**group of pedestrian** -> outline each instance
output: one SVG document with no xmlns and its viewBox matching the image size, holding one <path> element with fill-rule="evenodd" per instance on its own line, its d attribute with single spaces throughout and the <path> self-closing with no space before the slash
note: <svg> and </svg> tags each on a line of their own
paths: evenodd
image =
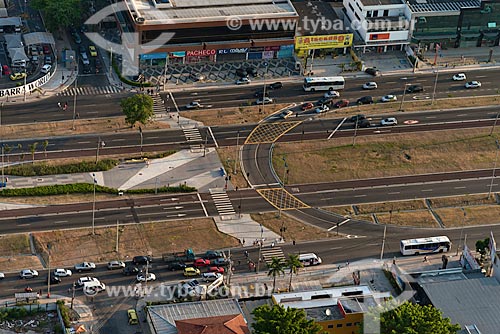
<svg viewBox="0 0 500 334">
<path fill-rule="evenodd" d="M 64 105 L 60 103 L 62 102 L 58 102 L 58 107 L 64 111 L 66 111 L 68 107 L 68 103 L 67 100 L 64 104 Z"/>
</svg>

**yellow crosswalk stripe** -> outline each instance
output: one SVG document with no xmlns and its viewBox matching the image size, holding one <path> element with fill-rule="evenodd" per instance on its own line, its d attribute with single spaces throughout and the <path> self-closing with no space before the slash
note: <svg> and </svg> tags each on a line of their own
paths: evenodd
<svg viewBox="0 0 500 334">
<path fill-rule="evenodd" d="M 297 198 L 284 189 L 282 188 L 270 188 L 266 189 L 257 189 L 257 192 L 272 205 L 277 209 L 286 210 L 309 208 L 310 206 L 301 201 Z"/>
<path fill-rule="evenodd" d="M 303 122 L 299 121 L 293 121 L 291 122 L 267 123 L 262 123 L 257 126 L 253 130 L 247 138 L 244 144 L 253 144 L 268 143 L 272 143 L 276 141 L 282 136 Z"/>
</svg>

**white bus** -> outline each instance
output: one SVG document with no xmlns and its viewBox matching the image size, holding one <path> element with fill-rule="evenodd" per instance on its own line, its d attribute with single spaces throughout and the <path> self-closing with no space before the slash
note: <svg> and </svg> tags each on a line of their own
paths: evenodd
<svg viewBox="0 0 500 334">
<path fill-rule="evenodd" d="M 324 91 L 328 90 L 330 91 L 335 90 L 339 90 L 344 89 L 345 81 L 344 77 L 340 76 L 334 77 L 308 77 L 304 79 L 304 83 L 303 87 L 304 91 Z"/>
<path fill-rule="evenodd" d="M 314 253 L 306 253 L 304 254 L 300 254 L 299 256 L 299 260 L 302 264 L 305 268 L 305 266 L 318 265 L 322 263 L 322 261 L 320 257 L 319 257 Z"/>
<path fill-rule="evenodd" d="M 440 236 L 436 237 L 432 237 L 422 238 L 413 239 L 401 240 L 400 245 L 400 250 L 403 255 L 417 255 L 422 254 L 435 253 L 448 252 L 451 248 L 451 242 L 448 237 L 444 236 Z"/>
</svg>

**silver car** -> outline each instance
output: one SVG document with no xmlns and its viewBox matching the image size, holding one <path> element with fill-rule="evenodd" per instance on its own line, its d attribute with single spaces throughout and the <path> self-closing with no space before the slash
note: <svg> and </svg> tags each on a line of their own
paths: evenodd
<svg viewBox="0 0 500 334">
<path fill-rule="evenodd" d="M 378 86 L 376 82 L 367 82 L 363 84 L 362 88 L 366 90 L 370 90 L 378 88 Z"/>
<path fill-rule="evenodd" d="M 125 268 L 125 264 L 124 262 L 115 260 L 116 261 L 112 261 L 108 262 L 107 267 L 108 270 L 121 269 Z"/>
<path fill-rule="evenodd" d="M 28 279 L 38 277 L 39 275 L 39 274 L 36 270 L 28 269 L 23 269 L 20 273 L 20 278 L 24 279 Z"/>
</svg>

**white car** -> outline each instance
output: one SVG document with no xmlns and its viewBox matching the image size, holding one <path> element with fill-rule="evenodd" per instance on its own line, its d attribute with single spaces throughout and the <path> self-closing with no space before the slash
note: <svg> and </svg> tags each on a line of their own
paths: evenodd
<svg viewBox="0 0 500 334">
<path fill-rule="evenodd" d="M 186 105 L 186 109 L 196 109 L 201 107 L 203 106 L 199 103 L 201 102 L 195 101 L 194 101 L 190 102 L 190 103 Z"/>
<path fill-rule="evenodd" d="M 465 73 L 458 73 L 453 76 L 453 80 L 456 81 L 462 81 L 466 80 L 466 76 Z"/>
<path fill-rule="evenodd" d="M 217 273 L 210 272 L 206 273 L 203 273 L 202 275 L 202 279 L 206 282 L 211 282 L 215 281 L 219 278 L 223 276 L 222 275 L 221 273 Z"/>
<path fill-rule="evenodd" d="M 137 275 L 136 280 L 138 282 L 143 282 L 154 281 L 156 280 L 156 276 L 154 273 L 150 273 L 150 271 L 147 275 L 147 279 L 145 273 L 141 273 Z"/>
<path fill-rule="evenodd" d="M 293 111 L 289 110 L 284 110 L 286 111 L 281 112 L 279 115 L 280 118 L 285 119 L 291 116 L 292 114 L 293 116 Z"/>
<path fill-rule="evenodd" d="M 332 91 L 334 90 L 330 91 L 329 91 L 324 94 L 324 98 L 338 98 L 340 97 L 340 93 L 337 91 Z"/>
<path fill-rule="evenodd" d="M 257 105 L 268 104 L 273 103 L 273 99 L 269 97 L 265 97 L 263 98 L 259 98 L 256 102 Z"/>
<path fill-rule="evenodd" d="M 76 264 L 74 267 L 74 269 L 78 272 L 86 271 L 90 271 L 96 268 L 95 264 L 91 262 L 82 262 L 84 263 Z"/>
<path fill-rule="evenodd" d="M 24 279 L 28 279 L 38 277 L 39 275 L 39 274 L 36 270 L 28 269 L 23 269 L 20 273 L 20 278 Z"/>
<path fill-rule="evenodd" d="M 108 270 L 121 269 L 125 268 L 126 265 L 125 264 L 123 261 L 119 261 L 115 260 L 116 261 L 112 261 L 108 262 L 107 267 Z"/>
<path fill-rule="evenodd" d="M 378 86 L 376 82 L 367 82 L 363 84 L 362 88 L 365 90 L 370 90 L 378 88 Z"/>
<path fill-rule="evenodd" d="M 41 69 L 41 73 L 42 73 L 46 74 L 50 72 L 52 66 L 49 64 L 45 64 Z"/>
<path fill-rule="evenodd" d="M 389 117 L 391 118 L 382 119 L 380 123 L 381 126 L 393 126 L 398 124 L 397 119 L 393 117 Z"/>
<path fill-rule="evenodd" d="M 87 283 L 91 282 L 95 282 L 99 283 L 100 282 L 97 278 L 93 277 L 82 277 L 78 279 L 77 284 L 80 286 L 82 286 Z"/>
<path fill-rule="evenodd" d="M 252 81 L 251 80 L 245 77 L 239 79 L 234 83 L 237 85 L 241 85 L 248 84 Z"/>
<path fill-rule="evenodd" d="M 331 109 L 326 105 L 322 105 L 318 107 L 313 110 L 314 113 L 322 113 L 327 112 Z"/>
<path fill-rule="evenodd" d="M 469 89 L 474 88 L 480 88 L 481 86 L 481 82 L 477 81 L 470 81 L 465 84 L 465 88 Z"/>
<path fill-rule="evenodd" d="M 72 271 L 68 269 L 58 268 L 57 267 L 54 271 L 54 276 L 59 277 L 68 277 L 72 275 Z"/>
<path fill-rule="evenodd" d="M 382 103 L 383 102 L 390 102 L 397 101 L 397 97 L 394 95 L 386 95 L 381 98 Z"/>
<path fill-rule="evenodd" d="M 0 280 L 4 279 L 5 277 L 4 273 L 1 273 L 0 271 Z"/>
</svg>

